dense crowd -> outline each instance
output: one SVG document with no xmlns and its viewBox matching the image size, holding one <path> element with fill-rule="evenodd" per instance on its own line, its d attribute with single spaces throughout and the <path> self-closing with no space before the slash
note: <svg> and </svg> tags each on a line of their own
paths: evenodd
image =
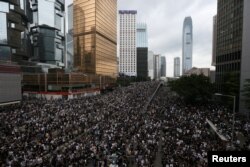
<svg viewBox="0 0 250 167">
<path fill-rule="evenodd" d="M 149 110 L 154 113 L 152 117 L 155 117 L 161 124 L 161 136 L 162 160 L 163 166 L 207 166 L 207 151 L 224 151 L 233 149 L 236 150 L 250 150 L 250 122 L 240 119 L 236 119 L 233 144 L 231 141 L 232 137 L 232 131 L 233 113 L 223 106 L 214 104 L 207 104 L 187 105 L 178 97 L 170 95 L 172 94 L 164 89 L 160 91 L 151 103 Z M 219 134 L 224 135 L 221 131 L 227 132 L 225 137 L 228 141 L 221 140 L 215 133 L 207 122 L 209 119 L 217 128 Z M 240 134 L 243 141 L 245 140 L 243 145 L 240 145 Z"/>
<path fill-rule="evenodd" d="M 157 144 L 157 136 L 155 129 L 158 125 L 151 126 L 152 122 L 144 120 L 143 115 L 143 108 L 155 90 L 159 83 L 157 82 L 146 82 L 134 84 L 126 88 L 118 88 L 114 91 L 108 94 L 71 100 L 26 100 L 19 106 L 6 107 L 1 108 L 0 119 L 0 141 L 1 145 L 0 152 L 0 161 L 7 166 L 85 166 L 105 166 L 110 165 L 127 166 L 130 164 L 136 164 L 139 166 L 149 166 L 153 163 L 155 151 Z"/>
<path fill-rule="evenodd" d="M 170 95 L 165 87 L 161 88 L 157 93 L 147 108 L 145 108 L 154 92 L 159 84 L 159 82 L 144 82 L 134 84 L 124 88 L 117 88 L 112 92 L 102 95 L 71 100 L 59 100 L 31 99 L 23 101 L 20 105 L 16 105 L 0 108 L 0 162 L 5 166 L 93 166 L 101 167 L 112 166 L 126 167 L 128 166 L 149 167 L 154 166 L 156 157 L 160 155 L 163 166 L 203 166 L 207 164 L 207 150 L 227 150 L 228 142 L 222 141 L 210 131 L 206 122 L 206 118 L 212 119 L 214 116 L 218 117 L 216 124 L 221 120 L 232 118 L 225 108 L 214 105 L 204 105 L 190 106 L 185 104 L 178 97 Z M 244 136 L 248 139 L 243 147 L 237 147 L 237 149 L 246 149 L 249 145 L 249 131 L 248 127 L 249 123 L 237 120 L 235 126 L 237 132 L 241 131 Z M 229 138 L 232 133 L 228 133 Z"/>
</svg>

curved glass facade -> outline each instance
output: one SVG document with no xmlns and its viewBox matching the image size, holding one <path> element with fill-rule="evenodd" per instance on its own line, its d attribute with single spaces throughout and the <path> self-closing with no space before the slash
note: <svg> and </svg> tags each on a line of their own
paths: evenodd
<svg viewBox="0 0 250 167">
<path fill-rule="evenodd" d="M 87 0 L 89 1 L 81 0 L 74 0 L 73 4 L 74 12 L 74 27 L 73 31 L 74 37 L 74 66 L 80 71 L 86 73 L 103 75 L 107 75 L 113 77 L 117 76 L 117 59 L 116 55 L 117 35 L 116 25 L 117 15 L 117 0 Z"/>
<path fill-rule="evenodd" d="M 59 66 L 64 66 L 63 62 L 65 62 L 64 51 L 65 53 L 64 45 L 65 41 L 64 22 L 64 1 L 58 0 L 41 0 L 32 2 L 33 16 L 33 22 L 31 30 L 31 33 L 33 41 L 33 56 L 32 60 L 35 61 L 44 63 L 53 64 Z"/>
<path fill-rule="evenodd" d="M 193 35 L 192 18 L 190 17 L 186 17 L 184 21 L 183 30 L 183 46 L 182 50 L 183 54 L 182 59 L 182 68 L 183 74 L 185 73 L 192 68 L 192 61 L 193 43 Z"/>
<path fill-rule="evenodd" d="M 28 60 L 30 56 L 29 48 L 28 46 L 29 40 L 27 35 L 28 29 L 28 23 L 30 20 L 30 18 L 28 14 L 31 10 L 30 9 L 30 5 L 29 1 L 20 0 L 20 4 L 19 2 L 11 1 L 5 2 L 7 1 L 2 1 L 0 0 L 0 61 L 7 62 L 11 61 L 19 63 L 24 60 Z"/>
</svg>

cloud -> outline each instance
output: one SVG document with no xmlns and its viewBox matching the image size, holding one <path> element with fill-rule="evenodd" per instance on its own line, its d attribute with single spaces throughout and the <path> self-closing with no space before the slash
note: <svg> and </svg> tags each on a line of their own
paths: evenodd
<svg viewBox="0 0 250 167">
<path fill-rule="evenodd" d="M 182 57 L 182 31 L 184 18 L 187 16 L 191 16 L 193 21 L 193 66 L 200 67 L 210 67 L 211 63 L 212 43 L 212 31 L 213 17 L 216 13 L 217 7 L 217 0 L 118 0 L 118 10 L 138 10 L 137 21 L 142 22 L 146 22 L 148 26 L 149 50 L 151 50 L 158 54 L 166 56 L 167 64 L 167 76 L 173 76 L 173 61 L 174 57 Z M 67 5 L 73 2 L 72 0 L 65 0 L 66 4 Z"/>
<path fill-rule="evenodd" d="M 159 54 L 166 56 L 167 62 L 167 76 L 173 76 L 173 61 L 174 57 L 182 57 L 182 31 L 184 18 L 187 16 L 191 16 L 193 21 L 193 36 L 194 40 L 193 49 L 193 66 L 200 67 L 211 67 L 212 39 L 212 17 L 216 14 L 217 4 L 217 0 L 211 0 L 207 1 L 201 0 L 193 0 L 191 1 L 185 0 L 123 0 L 118 0 L 118 9 L 137 10 L 138 14 L 137 21 L 146 22 L 148 25 L 149 49 Z"/>
</svg>

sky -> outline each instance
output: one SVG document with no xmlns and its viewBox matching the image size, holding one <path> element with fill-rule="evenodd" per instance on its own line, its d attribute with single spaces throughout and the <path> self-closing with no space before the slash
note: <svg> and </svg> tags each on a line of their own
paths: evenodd
<svg viewBox="0 0 250 167">
<path fill-rule="evenodd" d="M 143 22 L 147 23 L 148 29 L 148 36 L 149 50 L 153 51 L 156 54 L 160 54 L 166 57 L 167 65 L 167 76 L 173 76 L 173 67 L 174 57 L 182 57 L 182 35 L 183 23 L 186 16 L 191 16 L 193 23 L 193 67 L 206 67 L 214 69 L 211 65 L 212 55 L 212 41 L 213 21 L 213 17 L 217 12 L 217 0 L 118 0 L 118 10 L 137 10 L 137 22 Z M 73 2 L 71 0 L 65 0 L 67 5 Z"/>
</svg>

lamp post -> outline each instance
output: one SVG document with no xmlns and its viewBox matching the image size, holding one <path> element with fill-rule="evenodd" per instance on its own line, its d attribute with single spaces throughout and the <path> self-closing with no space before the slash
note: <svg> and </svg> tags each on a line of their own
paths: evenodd
<svg viewBox="0 0 250 167">
<path fill-rule="evenodd" d="M 232 137 L 231 144 L 233 144 L 234 135 L 235 123 L 235 114 L 236 100 L 236 96 L 230 95 L 226 95 L 218 93 L 213 94 L 216 96 L 221 96 L 233 98 L 233 102 L 234 100 L 233 105 L 233 118 L 232 133 Z"/>
</svg>

